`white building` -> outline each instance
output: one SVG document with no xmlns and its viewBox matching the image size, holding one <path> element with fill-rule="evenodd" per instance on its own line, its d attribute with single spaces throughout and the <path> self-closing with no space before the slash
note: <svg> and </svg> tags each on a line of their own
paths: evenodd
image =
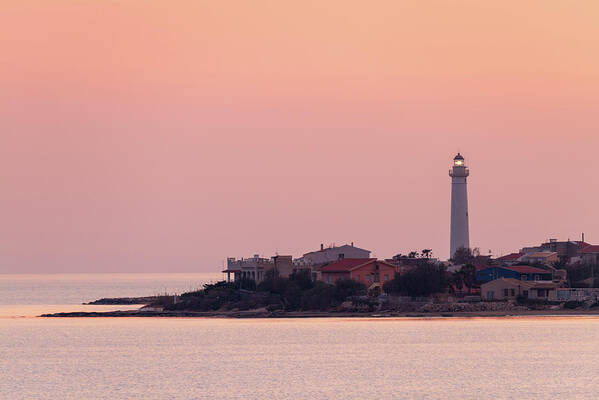
<svg viewBox="0 0 599 400">
<path fill-rule="evenodd" d="M 469 170 L 466 166 L 462 155 L 459 152 L 454 159 L 452 170 L 448 171 L 452 179 L 451 204 L 451 223 L 450 246 L 450 259 L 454 256 L 456 251 L 461 248 L 470 248 L 469 237 L 468 203 L 467 196 L 467 178 L 469 175 Z"/>
<path fill-rule="evenodd" d="M 235 282 L 241 279 L 251 279 L 258 283 L 262 281 L 265 277 L 265 271 L 268 269 L 273 268 L 273 262 L 266 258 L 262 258 L 258 255 L 252 256 L 254 257 L 237 259 L 233 257 L 227 258 L 227 269 L 223 270 L 222 272 L 227 274 L 227 281 L 231 283 L 231 274 L 233 274 Z"/>
<path fill-rule="evenodd" d="M 298 266 L 316 266 L 346 258 L 356 258 L 365 259 L 370 258 L 370 251 L 356 247 L 351 242 L 351 245 L 345 245 L 336 247 L 334 246 L 326 248 L 321 244 L 320 250 L 304 254 L 301 258 L 295 260 L 295 264 Z"/>
</svg>

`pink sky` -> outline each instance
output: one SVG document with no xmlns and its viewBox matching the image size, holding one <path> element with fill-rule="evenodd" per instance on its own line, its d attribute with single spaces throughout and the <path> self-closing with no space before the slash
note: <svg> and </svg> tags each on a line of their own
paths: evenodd
<svg viewBox="0 0 599 400">
<path fill-rule="evenodd" d="M 442 259 L 449 255 L 450 162 L 458 150 L 464 154 L 472 173 L 469 179 L 471 244 L 498 255 L 551 238 L 578 239 L 584 231 L 589 242 L 599 244 L 599 51 L 599 5 L 594 1 L 324 1 L 144 1 L 4 0 L 0 7 L 0 272 L 216 271 L 227 256 L 299 254 L 324 244 L 354 242 L 380 258 L 430 247 Z"/>
</svg>

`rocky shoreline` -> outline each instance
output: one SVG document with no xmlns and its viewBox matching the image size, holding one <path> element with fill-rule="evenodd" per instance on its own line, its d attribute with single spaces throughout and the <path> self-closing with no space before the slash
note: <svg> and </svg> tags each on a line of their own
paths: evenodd
<svg viewBox="0 0 599 400">
<path fill-rule="evenodd" d="M 135 305 L 139 304 L 141 305 L 150 304 L 154 302 L 158 299 L 158 296 L 148 296 L 144 297 L 136 297 L 114 298 L 104 298 L 87 303 L 83 303 L 83 305 Z"/>
<path fill-rule="evenodd" d="M 554 310 L 525 310 L 469 311 L 443 312 L 439 311 L 421 312 L 401 312 L 393 311 L 371 312 L 306 312 L 296 311 L 292 312 L 259 310 L 241 311 L 222 311 L 206 312 L 184 311 L 159 311 L 139 309 L 141 310 L 97 312 L 66 312 L 40 315 L 40 317 L 51 318 L 114 317 L 131 317 L 210 318 L 453 318 L 495 317 L 546 316 L 588 316 L 599 315 L 599 310 L 595 309 L 589 310 L 568 310 L 564 309 Z"/>
<path fill-rule="evenodd" d="M 360 307 L 350 301 L 344 302 L 340 305 L 324 311 L 286 311 L 267 307 L 248 309 L 241 309 L 237 308 L 229 309 L 225 307 L 212 311 L 197 311 L 190 309 L 170 310 L 158 305 L 159 296 L 147 296 L 143 297 L 105 298 L 83 304 L 92 305 L 144 305 L 140 308 L 135 310 L 107 311 L 88 311 L 64 312 L 44 314 L 39 317 L 70 318 L 107 317 L 148 317 L 211 318 L 376 318 L 384 317 L 398 318 L 406 318 L 487 317 L 546 316 L 575 315 L 599 315 L 599 308 L 595 304 L 578 302 L 571 308 L 566 303 L 542 304 L 530 304 L 526 305 L 503 301 L 468 303 L 470 302 L 424 303 L 407 302 L 384 306 L 381 302 L 377 308 Z"/>
</svg>

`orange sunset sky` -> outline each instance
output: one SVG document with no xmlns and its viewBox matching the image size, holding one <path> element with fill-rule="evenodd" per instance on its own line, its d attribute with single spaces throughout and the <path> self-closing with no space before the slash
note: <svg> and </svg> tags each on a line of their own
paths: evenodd
<svg viewBox="0 0 599 400">
<path fill-rule="evenodd" d="M 309 1 L 3 0 L 0 9 L 0 272 L 218 271 L 227 256 L 290 254 L 297 256 L 322 244 L 354 242 L 380 258 L 430 247 L 438 257 L 449 257 L 450 164 L 453 157 L 460 150 L 471 170 L 469 185 L 471 245 L 499 255 L 551 238 L 578 239 L 584 231 L 588 242 L 599 244 L 599 9 L 598 1 Z"/>
</svg>

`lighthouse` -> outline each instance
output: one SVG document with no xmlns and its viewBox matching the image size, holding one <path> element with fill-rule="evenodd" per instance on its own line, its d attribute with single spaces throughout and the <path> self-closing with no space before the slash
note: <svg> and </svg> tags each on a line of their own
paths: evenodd
<svg viewBox="0 0 599 400">
<path fill-rule="evenodd" d="M 450 245 L 450 259 L 454 256 L 456 251 L 461 248 L 469 249 L 469 228 L 468 211 L 467 188 L 467 178 L 469 175 L 469 169 L 466 167 L 464 158 L 459 152 L 453 160 L 453 166 L 448 175 L 452 178 L 451 203 L 451 222 Z"/>
</svg>

